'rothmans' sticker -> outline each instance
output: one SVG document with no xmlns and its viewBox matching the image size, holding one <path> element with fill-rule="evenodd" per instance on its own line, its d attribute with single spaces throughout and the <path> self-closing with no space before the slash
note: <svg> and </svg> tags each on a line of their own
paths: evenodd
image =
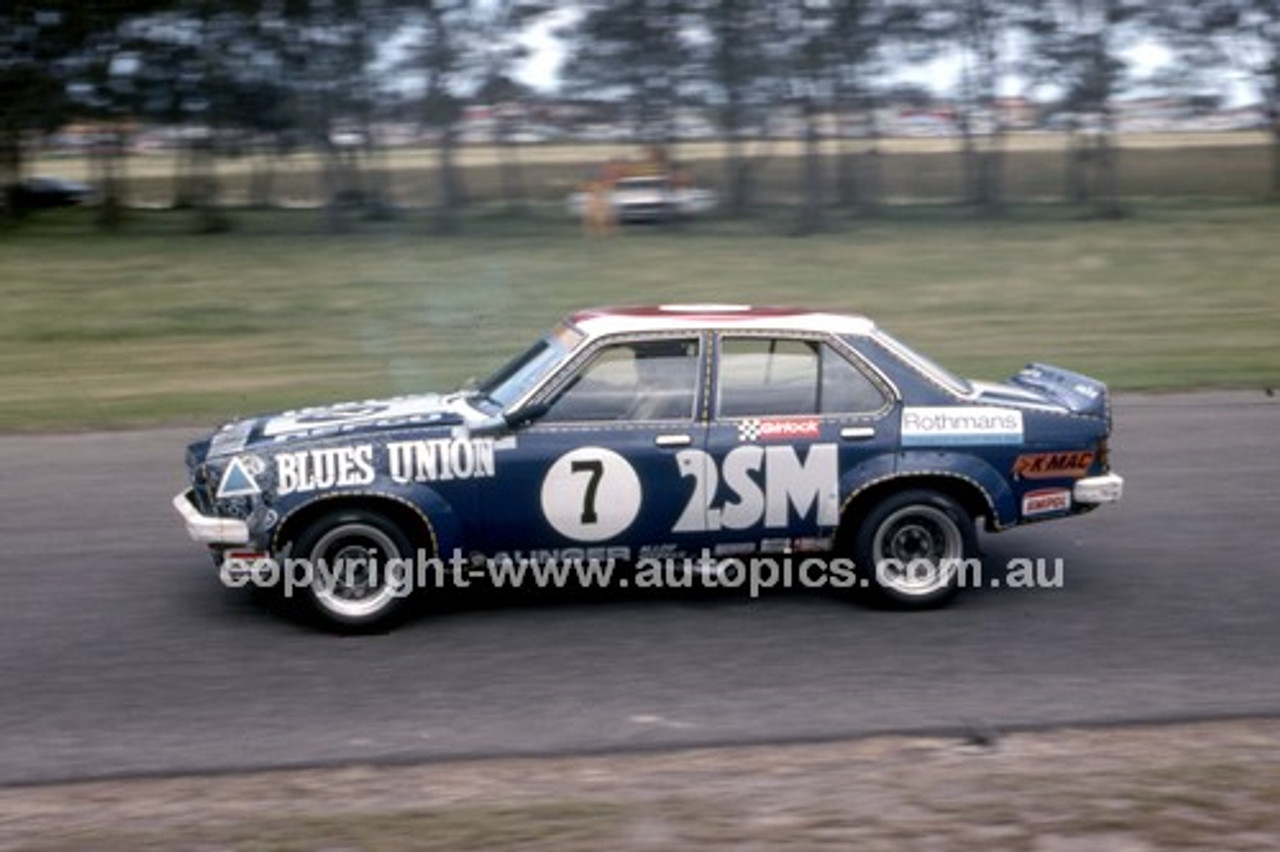
<svg viewBox="0 0 1280 852">
<path fill-rule="evenodd" d="M 1023 440 L 1023 419 L 1021 411 L 1006 408 L 977 406 L 957 407 L 907 407 L 903 409 L 901 425 L 901 443 L 906 446 L 1021 444 Z"/>
</svg>

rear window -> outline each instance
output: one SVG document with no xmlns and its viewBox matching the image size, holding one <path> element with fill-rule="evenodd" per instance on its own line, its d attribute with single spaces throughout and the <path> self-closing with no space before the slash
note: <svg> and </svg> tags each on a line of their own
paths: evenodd
<svg viewBox="0 0 1280 852">
<path fill-rule="evenodd" d="M 926 356 L 903 343 L 881 329 L 877 329 L 874 336 L 875 340 L 909 366 L 960 396 L 972 395 L 973 389 L 969 381 L 953 373 Z"/>
<path fill-rule="evenodd" d="M 856 367 L 829 345 L 816 340 L 727 336 L 721 340 L 717 410 L 720 417 L 780 416 L 814 414 L 853 414 L 877 411 L 885 404 L 885 398 L 881 390 Z"/>
</svg>

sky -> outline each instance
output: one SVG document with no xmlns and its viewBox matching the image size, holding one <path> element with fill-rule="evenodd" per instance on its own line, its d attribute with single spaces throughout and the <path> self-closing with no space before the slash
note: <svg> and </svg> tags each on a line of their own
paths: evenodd
<svg viewBox="0 0 1280 852">
<path fill-rule="evenodd" d="M 553 91 L 557 85 L 558 72 L 564 58 L 564 46 L 552 34 L 555 29 L 569 23 L 574 14 L 571 10 L 560 8 L 530 27 L 523 40 L 531 52 L 516 75 L 521 82 L 544 92 Z"/>
<path fill-rule="evenodd" d="M 557 89 L 559 69 L 564 59 L 564 45 L 553 36 L 553 31 L 569 22 L 574 14 L 573 10 L 561 9 L 530 28 L 524 39 L 531 52 L 517 73 L 520 81 L 542 92 L 553 92 Z M 954 89 L 959 80 L 960 67 L 956 59 L 943 56 L 926 63 L 914 63 L 899 69 L 893 74 L 893 81 L 922 85 L 942 94 Z M 1169 49 L 1154 40 L 1142 40 L 1120 52 L 1139 78 L 1150 76 L 1172 60 Z M 1257 92 L 1250 83 L 1237 75 L 1228 81 L 1225 101 L 1231 107 L 1257 102 Z M 1016 78 L 1008 78 L 1003 81 L 1000 94 L 1005 97 L 1023 95 L 1024 83 Z M 1052 90 L 1035 93 L 1040 97 L 1054 97 Z M 1131 94 L 1155 94 L 1139 89 Z"/>
</svg>

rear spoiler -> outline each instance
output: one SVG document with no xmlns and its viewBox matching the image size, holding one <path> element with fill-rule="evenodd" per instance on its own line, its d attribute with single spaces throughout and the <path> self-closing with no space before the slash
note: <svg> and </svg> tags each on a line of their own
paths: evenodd
<svg viewBox="0 0 1280 852">
<path fill-rule="evenodd" d="M 1045 364 L 1030 363 L 1011 378 L 1009 383 L 1037 392 L 1052 402 L 1066 408 L 1074 413 L 1102 417 L 1108 417 L 1108 390 L 1105 384 L 1082 374 Z"/>
</svg>

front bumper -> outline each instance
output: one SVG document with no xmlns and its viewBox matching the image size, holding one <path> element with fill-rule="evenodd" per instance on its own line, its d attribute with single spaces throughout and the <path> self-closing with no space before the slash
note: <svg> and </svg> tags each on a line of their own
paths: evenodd
<svg viewBox="0 0 1280 852">
<path fill-rule="evenodd" d="M 1089 504 L 1094 505 L 1118 502 L 1122 497 L 1124 481 L 1120 474 L 1108 473 L 1100 476 L 1083 478 L 1075 482 L 1072 494 L 1073 500 L 1079 504 Z"/>
<path fill-rule="evenodd" d="M 217 517 L 202 514 L 193 501 L 192 491 L 190 489 L 176 495 L 171 503 L 184 520 L 188 534 L 194 541 L 209 545 L 243 545 L 249 543 L 249 530 L 246 522 L 239 519 Z"/>
</svg>

